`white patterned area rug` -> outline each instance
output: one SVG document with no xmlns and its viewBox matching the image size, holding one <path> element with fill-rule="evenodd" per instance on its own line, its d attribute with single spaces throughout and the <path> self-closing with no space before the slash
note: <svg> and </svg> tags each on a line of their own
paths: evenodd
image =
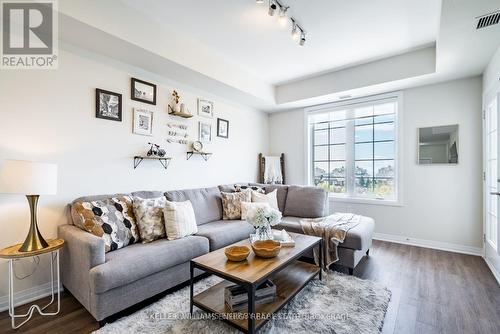
<svg viewBox="0 0 500 334">
<path fill-rule="evenodd" d="M 380 333 L 388 306 L 391 294 L 389 290 L 378 283 L 331 271 L 323 277 L 323 281 L 313 280 L 267 323 L 259 332 L 272 334 L 291 333 L 335 333 L 340 334 L 349 333 Z M 195 307 L 195 319 L 189 319 L 189 286 L 166 296 L 160 300 L 133 314 L 106 325 L 93 333 L 99 334 L 144 333 L 195 333 L 199 334 L 210 333 L 224 334 L 240 332 L 220 320 L 207 319 L 206 314 Z M 195 283 L 195 294 L 221 281 L 218 277 L 212 276 Z"/>
</svg>

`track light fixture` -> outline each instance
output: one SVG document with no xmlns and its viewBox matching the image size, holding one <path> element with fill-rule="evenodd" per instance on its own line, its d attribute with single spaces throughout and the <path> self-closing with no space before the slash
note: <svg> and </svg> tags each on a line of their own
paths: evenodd
<svg viewBox="0 0 500 334">
<path fill-rule="evenodd" d="M 298 39 L 300 47 L 305 45 L 306 39 L 306 33 L 302 26 L 300 25 L 294 17 L 289 17 L 287 13 L 290 7 L 285 5 L 279 0 L 269 0 L 269 4 L 268 15 L 273 17 L 279 8 L 279 15 L 278 20 L 281 25 L 285 26 L 290 19 L 292 26 L 292 38 L 297 41 Z M 259 4 L 263 3 L 263 0 L 255 0 Z"/>
</svg>

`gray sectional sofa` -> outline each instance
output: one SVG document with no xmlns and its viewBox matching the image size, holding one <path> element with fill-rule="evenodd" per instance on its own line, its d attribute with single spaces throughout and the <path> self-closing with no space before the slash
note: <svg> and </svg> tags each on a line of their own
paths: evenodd
<svg viewBox="0 0 500 334">
<path fill-rule="evenodd" d="M 183 201 L 188 200 L 192 202 L 198 227 L 198 234 L 171 241 L 161 239 L 147 244 L 137 243 L 106 253 L 103 240 L 70 224 L 58 227 L 58 235 L 67 242 L 61 253 L 61 276 L 63 284 L 99 322 L 120 311 L 187 281 L 189 277 L 189 261 L 193 258 L 247 238 L 255 229 L 245 221 L 237 220 L 222 220 L 222 210 L 221 191 L 234 191 L 234 184 L 216 187 L 162 192 L 152 191 L 143 191 L 130 194 L 119 194 L 83 197 L 74 201 L 94 201 L 121 195 L 130 195 L 145 198 L 152 198 L 164 195 L 170 201 Z M 268 193 L 278 188 L 278 205 L 283 214 L 283 220 L 279 227 L 294 232 L 302 233 L 299 221 L 300 217 L 315 218 L 328 215 L 328 202 L 327 193 L 321 189 L 310 187 L 266 185 L 264 190 Z M 349 232 L 346 240 L 339 252 L 341 258 L 339 263 L 353 269 L 370 247 L 374 223 L 368 218 Z"/>
</svg>

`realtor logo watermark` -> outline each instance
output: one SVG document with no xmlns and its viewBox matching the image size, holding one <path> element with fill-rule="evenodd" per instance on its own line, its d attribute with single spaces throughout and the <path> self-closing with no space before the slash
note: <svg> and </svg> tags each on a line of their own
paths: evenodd
<svg viewBox="0 0 500 334">
<path fill-rule="evenodd" d="M 57 0 L 32 1 L 20 0 L 1 0 L 1 16 L 2 20 L 1 29 L 1 34 L 2 38 L 1 45 L 2 46 L 0 69 L 55 69 L 58 65 L 58 54 Z"/>
</svg>

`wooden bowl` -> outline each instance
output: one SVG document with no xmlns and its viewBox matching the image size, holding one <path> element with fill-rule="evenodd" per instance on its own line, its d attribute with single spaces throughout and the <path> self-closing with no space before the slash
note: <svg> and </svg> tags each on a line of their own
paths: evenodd
<svg viewBox="0 0 500 334">
<path fill-rule="evenodd" d="M 281 246 L 280 242 L 272 240 L 257 240 L 252 243 L 252 248 L 256 256 L 264 258 L 271 258 L 275 257 L 279 254 L 281 247 Z"/>
<path fill-rule="evenodd" d="M 237 262 L 245 260 L 248 256 L 250 252 L 250 249 L 246 246 L 233 246 L 225 248 L 225 254 L 228 259 L 232 261 L 236 261 Z"/>
</svg>

